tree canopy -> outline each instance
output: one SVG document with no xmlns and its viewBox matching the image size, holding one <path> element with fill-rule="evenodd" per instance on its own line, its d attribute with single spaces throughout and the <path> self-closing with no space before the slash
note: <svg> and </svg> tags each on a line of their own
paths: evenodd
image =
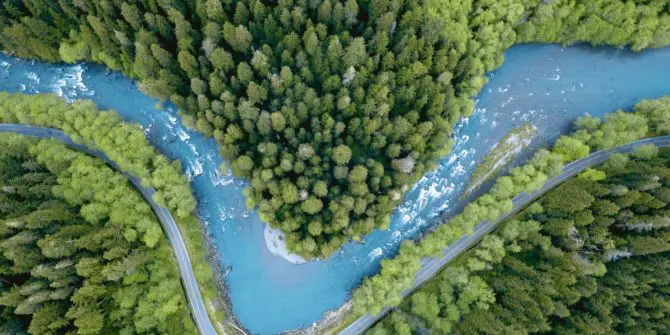
<svg viewBox="0 0 670 335">
<path fill-rule="evenodd" d="M 101 161 L 47 140 L 35 140 L 13 135 L 0 135 L 0 226 L 0 332 L 12 334 L 49 334 L 148 333 L 181 334 L 197 332 L 191 320 L 176 265 L 160 226 L 149 206 L 129 184 L 125 176 L 112 170 Z"/>
<path fill-rule="evenodd" d="M 0 46 L 22 57 L 35 57 L 50 61 L 95 61 L 139 79 L 145 92 L 174 101 L 185 114 L 184 120 L 205 134 L 213 136 L 221 146 L 221 153 L 235 174 L 251 180 L 248 204 L 257 206 L 264 220 L 286 232 L 287 247 L 307 257 L 328 256 L 344 242 L 383 227 L 405 191 L 450 150 L 452 126 L 472 110 L 472 98 L 486 82 L 485 73 L 501 65 L 504 50 L 516 42 L 548 41 L 565 43 L 590 42 L 594 44 L 629 45 L 636 49 L 668 45 L 669 9 L 660 1 L 599 0 L 586 5 L 580 1 L 498 0 L 283 0 L 270 2 L 257 0 L 133 1 L 32 1 L 11 1 L 0 7 Z M 289 184 L 309 196 L 287 203 L 280 190 Z M 348 173 L 360 165 L 370 172 L 356 183 L 347 178 Z M 312 185 L 325 182 L 328 193 L 324 196 L 316 194 Z M 316 237 L 307 227 L 313 222 L 320 222 L 323 228 Z M 318 196 L 323 208 L 316 212 L 312 196 Z"/>
<path fill-rule="evenodd" d="M 378 314 L 384 306 L 398 306 L 401 302 L 400 293 L 413 285 L 417 271 L 421 268 L 421 258 L 442 255 L 444 248 L 470 232 L 476 225 L 487 220 L 491 222 L 512 209 L 512 199 L 523 192 L 530 193 L 540 189 L 548 178 L 559 175 L 564 164 L 588 154 L 592 149 L 606 149 L 649 136 L 669 134 L 665 128 L 652 126 L 663 122 L 667 115 L 659 111 L 666 110 L 670 103 L 670 98 L 666 97 L 655 100 L 642 101 L 633 107 L 633 112 L 617 111 L 606 115 L 603 120 L 587 116 L 579 118 L 575 121 L 574 132 L 558 139 L 552 150 L 540 149 L 522 166 L 510 168 L 508 175 L 498 178 L 488 193 L 469 203 L 462 212 L 450 218 L 431 232 L 426 234 L 418 241 L 404 241 L 398 254 L 393 258 L 382 261 L 380 273 L 365 280 L 353 293 L 353 304 L 354 312 L 361 315 L 367 312 Z M 596 200 L 591 190 L 572 183 L 560 188 L 544 197 L 553 199 L 542 205 L 547 210 L 556 210 L 565 214 L 564 220 L 553 221 L 555 226 L 559 227 L 567 225 L 574 215 L 586 221 L 590 217 L 583 212 Z M 608 175 L 599 169 L 588 169 L 579 175 L 579 179 L 593 183 L 602 182 Z M 629 160 L 625 155 L 616 154 L 604 165 L 623 170 Z M 641 159 L 653 157 L 658 151 L 644 146 L 631 155 Z M 604 213 L 614 213 L 618 210 L 610 201 L 597 201 L 598 211 Z"/>
<path fill-rule="evenodd" d="M 434 334 L 471 334 L 494 333 L 517 334 L 542 333 L 575 334 L 618 334 L 639 333 L 662 334 L 670 331 L 667 316 L 670 311 L 664 292 L 668 290 L 670 270 L 670 211 L 668 206 L 670 187 L 670 150 L 644 147 L 642 156 L 637 150 L 629 156 L 617 156 L 597 169 L 604 177 L 597 180 L 581 176 L 575 177 L 546 194 L 513 218 L 501 224 L 495 233 L 484 238 L 476 247 L 445 267 L 436 277 L 409 297 L 402 305 L 370 330 L 369 334 L 405 334 L 429 330 Z"/>
<path fill-rule="evenodd" d="M 213 275 L 214 271 L 206 259 L 207 245 L 202 224 L 195 216 L 196 201 L 192 194 L 187 178 L 183 174 L 178 162 L 171 162 L 164 156 L 158 153 L 152 145 L 147 141 L 141 128 L 123 121 L 114 111 L 99 111 L 92 102 L 82 100 L 69 104 L 54 95 L 33 95 L 11 94 L 0 92 L 0 123 L 19 123 L 61 129 L 72 139 L 92 149 L 98 149 L 118 165 L 120 169 L 140 179 L 142 183 L 155 188 L 154 200 L 170 210 L 182 231 L 201 293 L 211 308 L 207 312 L 213 312 L 221 308 Z M 163 238 L 162 234 L 154 229 L 150 235 L 152 241 Z M 93 218 L 103 208 L 87 207 Z M 216 312 L 212 317 L 218 319 L 225 317 L 224 313 Z"/>
</svg>

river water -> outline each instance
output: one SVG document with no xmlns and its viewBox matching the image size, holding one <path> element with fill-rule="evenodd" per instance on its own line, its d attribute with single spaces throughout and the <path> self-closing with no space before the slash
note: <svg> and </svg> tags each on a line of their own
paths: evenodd
<svg viewBox="0 0 670 335">
<path fill-rule="evenodd" d="M 505 65 L 489 75 L 490 80 L 478 98 L 474 113 L 456 127 L 456 144 L 451 154 L 443 159 L 436 170 L 426 175 L 406 196 L 404 202 L 393 215 L 390 230 L 370 233 L 363 244 L 348 244 L 328 260 L 294 265 L 270 254 L 263 242 L 263 225 L 256 213 L 247 211 L 242 193 L 245 182 L 217 170 L 222 162 L 214 141 L 184 127 L 174 108 L 144 95 L 135 82 L 116 72 L 109 73 L 102 66 L 85 64 L 73 65 L 51 64 L 22 60 L 0 53 L 0 90 L 9 92 L 40 93 L 52 92 L 70 100 L 81 98 L 93 99 L 101 109 L 114 109 L 126 120 L 140 124 L 149 140 L 166 156 L 180 161 L 199 201 L 199 214 L 218 250 L 221 264 L 232 269 L 226 278 L 234 311 L 247 329 L 257 334 L 274 334 L 287 330 L 309 326 L 327 311 L 338 307 L 350 298 L 350 292 L 363 278 L 376 272 L 382 259 L 395 254 L 400 241 L 414 237 L 434 222 L 439 212 L 447 211 L 460 195 L 477 162 L 510 130 L 525 123 L 532 123 L 537 129 L 531 147 L 551 143 L 560 133 L 569 129 L 574 118 L 587 113 L 596 116 L 621 108 L 627 109 L 641 99 L 670 95 L 670 48 L 639 53 L 605 48 L 573 47 L 565 49 L 555 45 L 521 45 L 507 50 Z"/>
</svg>

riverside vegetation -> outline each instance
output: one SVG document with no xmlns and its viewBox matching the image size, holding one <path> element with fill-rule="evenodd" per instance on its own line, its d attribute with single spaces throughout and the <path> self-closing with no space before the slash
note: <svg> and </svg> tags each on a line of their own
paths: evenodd
<svg viewBox="0 0 670 335">
<path fill-rule="evenodd" d="M 153 187 L 156 191 L 153 198 L 157 203 L 168 208 L 173 215 L 182 233 L 202 295 L 208 306 L 208 311 L 213 320 L 222 321 L 224 317 L 223 308 L 217 302 L 217 289 L 212 269 L 206 260 L 207 245 L 202 225 L 195 216 L 196 201 L 192 194 L 186 177 L 180 172 L 181 168 L 178 162 L 171 162 L 157 152 L 147 141 L 141 128 L 136 125 L 123 122 L 117 114 L 111 111 L 99 111 L 91 101 L 79 100 L 71 104 L 53 95 L 35 95 L 9 94 L 0 92 L 0 123 L 15 123 L 60 129 L 74 141 L 103 152 L 123 170 L 139 178 L 143 184 Z M 149 233 L 152 240 L 165 239 L 158 225 L 158 230 L 152 229 Z M 143 206 L 144 202 L 140 197 L 138 206 Z"/>
<path fill-rule="evenodd" d="M 483 0 L 452 1 L 448 0 L 280 0 L 272 3 L 257 0 L 133 1 L 77 1 L 11 0 L 0 5 L 0 46 L 22 57 L 36 57 L 49 61 L 95 61 L 139 79 L 145 92 L 174 101 L 185 114 L 185 120 L 203 133 L 214 136 L 234 173 L 252 181 L 246 192 L 249 207 L 258 207 L 262 219 L 286 232 L 287 248 L 306 257 L 326 257 L 348 240 L 389 225 L 389 216 L 407 189 L 449 151 L 452 126 L 472 109 L 472 98 L 486 82 L 485 73 L 501 65 L 504 50 L 516 42 L 587 42 L 631 47 L 636 50 L 670 43 L 670 10 L 664 1 L 599 0 L 595 1 Z"/>
<path fill-rule="evenodd" d="M 191 319 L 175 262 L 161 228 L 150 207 L 130 185 L 125 176 L 108 167 L 100 160 L 70 149 L 52 140 L 38 140 L 23 136 L 0 134 L 0 141 L 0 238 L 0 334 L 39 334 L 158 333 L 183 334 L 197 332 Z"/>
<path fill-rule="evenodd" d="M 429 329 L 433 334 L 491 334 L 495 333 L 512 334 L 546 333 L 573 334 L 626 334 L 639 333 L 662 334 L 670 332 L 667 316 L 670 310 L 664 295 L 670 288 L 670 206 L 670 150 L 649 145 L 640 147 L 630 155 L 615 154 L 603 165 L 571 179 L 543 196 L 512 219 L 502 223 L 496 233 L 486 236 L 479 245 L 446 267 L 432 280 L 412 295 L 395 311 L 370 330 L 367 334 L 410 334 L 416 331 Z"/>
<path fill-rule="evenodd" d="M 485 182 L 491 179 L 509 164 L 519 153 L 529 145 L 536 130 L 534 126 L 530 124 L 525 124 L 513 129 L 491 148 L 482 161 L 476 167 L 469 180 L 463 196 L 466 196 L 477 189 Z"/>
<path fill-rule="evenodd" d="M 659 99 L 640 102 L 633 108 L 633 112 L 618 111 L 605 116 L 604 120 L 587 116 L 578 118 L 575 123 L 575 132 L 569 136 L 561 136 L 554 145 L 552 150 L 541 149 L 523 166 L 512 168 L 507 176 L 499 178 L 488 193 L 469 203 L 461 213 L 451 218 L 418 241 L 403 241 L 398 256 L 382 261 L 380 273 L 364 280 L 363 284 L 355 290 L 353 295 L 354 313 L 361 314 L 367 312 L 378 314 L 384 306 L 398 306 L 401 302 L 400 292 L 411 287 L 415 278 L 415 274 L 421 267 L 420 260 L 424 257 L 441 255 L 444 248 L 472 230 L 475 225 L 485 220 L 493 221 L 502 214 L 510 211 L 512 207 L 512 198 L 523 192 L 530 193 L 538 189 L 550 178 L 559 174 L 564 164 L 587 156 L 591 150 L 602 150 L 650 136 L 670 134 L 670 96 Z M 585 179 L 600 180 L 606 175 L 600 170 L 588 169 L 580 175 Z M 490 298 L 489 291 L 470 287 L 472 301 Z M 481 253 L 482 260 L 493 256 L 484 243 Z M 451 312 L 461 315 L 459 308 L 468 309 L 467 304 L 455 307 Z M 479 285 L 483 282 L 466 281 L 458 285 Z M 572 202 L 572 198 L 566 196 L 564 200 Z"/>
</svg>

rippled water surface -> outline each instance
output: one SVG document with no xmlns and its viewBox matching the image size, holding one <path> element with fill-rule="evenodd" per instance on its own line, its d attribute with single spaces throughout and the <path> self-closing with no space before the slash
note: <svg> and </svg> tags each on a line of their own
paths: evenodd
<svg viewBox="0 0 670 335">
<path fill-rule="evenodd" d="M 126 119 L 141 125 L 150 141 L 169 157 L 180 161 L 200 202 L 199 213 L 218 249 L 222 265 L 233 267 L 227 278 L 235 314 L 252 333 L 270 334 L 310 325 L 330 309 L 336 308 L 350 298 L 350 292 L 364 277 L 378 271 L 380 259 L 395 254 L 400 240 L 414 237 L 457 199 L 476 163 L 510 130 L 527 122 L 537 126 L 533 146 L 549 143 L 569 127 L 575 117 L 588 113 L 599 116 L 619 108 L 628 108 L 641 99 L 670 95 L 670 48 L 636 54 L 627 51 L 578 47 L 564 49 L 558 46 L 525 45 L 512 48 L 506 54 L 505 64 L 492 74 L 478 99 L 474 114 L 460 123 L 456 130 L 457 143 L 452 153 L 441 161 L 438 168 L 424 177 L 406 196 L 406 200 L 394 214 L 390 231 L 375 231 L 365 238 L 365 244 L 349 244 L 329 260 L 293 265 L 271 255 L 263 244 L 263 225 L 255 213 L 246 211 L 242 192 L 245 182 L 217 170 L 222 161 L 214 141 L 184 127 L 173 107 L 157 108 L 157 100 L 145 96 L 133 81 L 118 73 L 108 73 L 103 67 L 95 65 L 57 65 L 21 60 L 0 53 L 0 91 L 35 93 L 53 92 L 69 100 L 80 98 L 92 99 L 103 109 L 115 109 Z"/>
</svg>

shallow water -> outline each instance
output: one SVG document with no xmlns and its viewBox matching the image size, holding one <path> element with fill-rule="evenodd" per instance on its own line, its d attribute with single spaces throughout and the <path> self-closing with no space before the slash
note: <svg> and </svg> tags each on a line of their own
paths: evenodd
<svg viewBox="0 0 670 335">
<path fill-rule="evenodd" d="M 429 225 L 441 211 L 449 209 L 461 193 L 471 172 L 487 151 L 511 129 L 528 122 L 537 127 L 532 147 L 551 143 L 560 133 L 569 129 L 574 118 L 587 113 L 598 117 L 619 108 L 627 109 L 641 99 L 670 95 L 670 48 L 636 54 L 628 51 L 603 48 L 574 47 L 565 49 L 554 45 L 525 45 L 514 47 L 507 52 L 505 64 L 492 74 L 478 99 L 474 114 L 456 127 L 456 144 L 452 153 L 441 161 L 438 168 L 424 177 L 406 196 L 404 202 L 393 215 L 390 231 L 374 231 L 365 238 L 365 244 L 349 244 L 329 260 L 293 265 L 269 253 L 263 243 L 263 225 L 256 214 L 246 210 L 242 193 L 245 182 L 217 170 L 222 161 L 214 141 L 184 127 L 174 108 L 167 105 L 161 110 L 156 108 L 158 101 L 144 95 L 133 81 L 118 73 L 108 73 L 103 67 L 95 65 L 57 65 L 21 60 L 0 53 L 0 91 L 29 93 L 56 93 L 69 100 L 80 98 L 93 99 L 101 109 L 114 109 L 126 119 L 141 125 L 150 141 L 169 157 L 180 161 L 200 202 L 199 213 L 218 249 L 222 265 L 233 267 L 227 278 L 234 311 L 247 329 L 254 333 L 269 334 L 311 325 L 326 311 L 338 307 L 350 298 L 350 292 L 364 277 L 378 271 L 380 260 L 396 253 L 399 241 L 414 237 Z"/>
</svg>

